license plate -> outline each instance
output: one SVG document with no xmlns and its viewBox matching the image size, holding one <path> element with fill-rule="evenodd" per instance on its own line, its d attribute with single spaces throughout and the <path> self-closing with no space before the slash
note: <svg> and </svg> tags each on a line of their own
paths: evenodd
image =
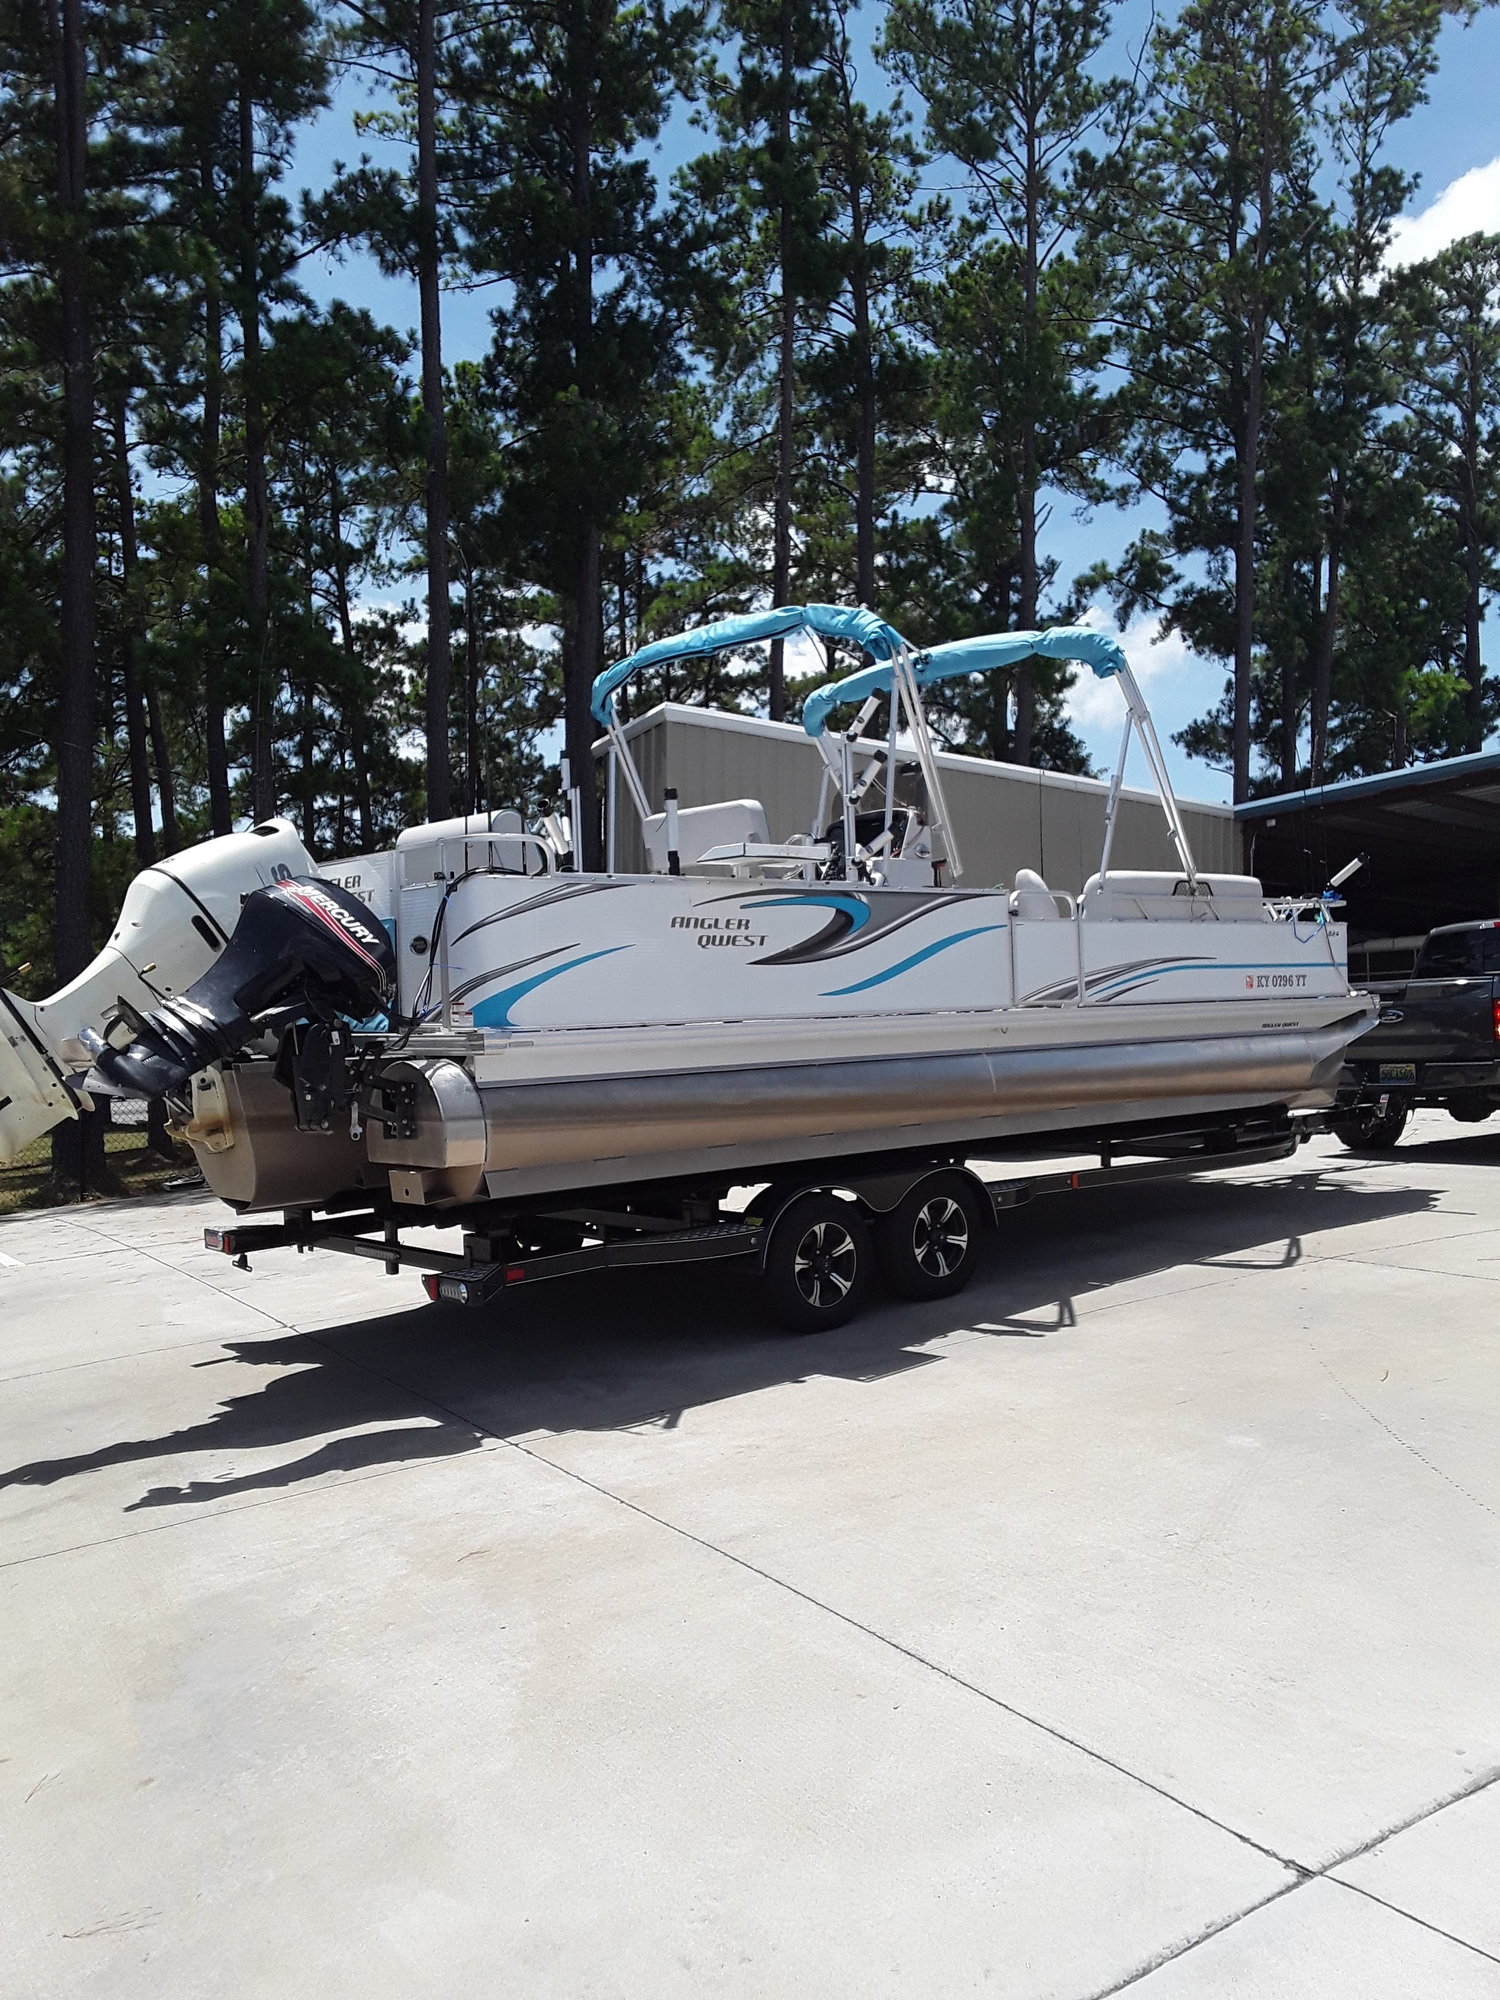
<svg viewBox="0 0 1500 2000">
<path fill-rule="evenodd" d="M 1381 1063 L 1378 1067 L 1378 1081 L 1382 1084 L 1416 1084 L 1416 1067 L 1414 1063 Z"/>
</svg>

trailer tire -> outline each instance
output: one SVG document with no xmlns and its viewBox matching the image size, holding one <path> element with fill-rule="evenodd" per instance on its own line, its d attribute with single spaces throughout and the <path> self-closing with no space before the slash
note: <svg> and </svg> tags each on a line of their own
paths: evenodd
<svg viewBox="0 0 1500 2000">
<path fill-rule="evenodd" d="M 1403 1134 L 1410 1113 L 1408 1105 L 1392 1103 L 1383 1115 L 1372 1108 L 1354 1111 L 1332 1119 L 1330 1129 L 1346 1149 L 1356 1152 L 1380 1152 L 1394 1149 Z"/>
<path fill-rule="evenodd" d="M 873 1251 L 868 1231 L 855 1205 L 829 1193 L 813 1192 L 792 1199 L 775 1218 L 764 1256 L 763 1276 L 766 1298 L 776 1318 L 789 1332 L 814 1334 L 844 1324 L 862 1304 L 870 1282 Z"/>
<path fill-rule="evenodd" d="M 989 1218 L 987 1197 L 967 1174 L 952 1172 L 923 1179 L 892 1209 L 878 1218 L 875 1228 L 876 1252 L 881 1272 L 890 1288 L 904 1299 L 927 1300 L 948 1297 L 965 1288 L 977 1268 L 983 1234 Z"/>
</svg>

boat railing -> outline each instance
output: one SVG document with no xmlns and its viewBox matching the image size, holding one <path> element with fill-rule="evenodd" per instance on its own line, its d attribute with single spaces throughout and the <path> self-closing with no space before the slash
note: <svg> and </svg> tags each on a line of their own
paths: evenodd
<svg viewBox="0 0 1500 2000">
<path fill-rule="evenodd" d="M 489 830 L 444 837 L 438 842 L 439 868 L 444 879 L 455 879 L 460 875 L 477 872 L 515 874 L 530 877 L 534 874 L 549 874 L 555 872 L 555 852 L 550 842 L 534 832 L 510 830 Z M 467 849 L 476 846 L 494 847 L 501 843 L 518 844 L 523 848 L 534 848 L 541 858 L 542 865 L 536 872 L 524 867 L 519 870 L 505 868 L 495 869 L 493 865 L 480 869 L 472 868 L 465 859 L 464 865 L 449 872 L 448 850 L 452 848 Z"/>
</svg>

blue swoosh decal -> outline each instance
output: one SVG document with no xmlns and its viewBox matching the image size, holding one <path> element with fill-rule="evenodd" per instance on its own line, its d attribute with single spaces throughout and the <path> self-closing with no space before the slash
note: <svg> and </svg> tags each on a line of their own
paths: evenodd
<svg viewBox="0 0 1500 2000">
<path fill-rule="evenodd" d="M 801 906 L 839 910 L 851 917 L 854 930 L 860 929 L 870 918 L 870 908 L 864 901 L 854 896 L 828 893 L 816 895 L 793 895 L 757 898 L 740 905 L 744 909 L 751 910 L 769 907 L 790 907 Z"/>
<path fill-rule="evenodd" d="M 956 933 L 937 941 L 902 960 L 887 970 L 845 987 L 826 991 L 818 997 L 840 997 L 864 991 L 885 983 L 949 948 L 972 937 L 1006 929 L 1004 924 L 972 928 Z"/>
<path fill-rule="evenodd" d="M 517 982 L 487 997 L 472 1010 L 472 1020 L 476 1026 L 488 1028 L 509 1027 L 511 1007 L 536 988 L 572 969 L 630 947 L 622 945 L 588 953 Z"/>
</svg>

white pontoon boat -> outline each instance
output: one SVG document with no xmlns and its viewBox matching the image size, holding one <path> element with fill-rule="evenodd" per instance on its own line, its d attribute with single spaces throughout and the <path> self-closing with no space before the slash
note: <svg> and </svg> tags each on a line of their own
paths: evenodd
<svg viewBox="0 0 1500 2000">
<path fill-rule="evenodd" d="M 606 852 L 615 856 L 618 812 L 639 815 L 650 872 L 576 872 L 580 827 L 553 820 L 529 831 L 512 812 L 409 829 L 390 852 L 316 866 L 284 820 L 202 845 L 138 876 L 105 952 L 72 986 L 36 1005 L 6 994 L 0 1013 L 0 1161 L 78 1107 L 86 1090 L 167 1096 L 213 1190 L 240 1210 L 312 1213 L 365 1202 L 392 1246 L 399 1221 L 490 1214 L 602 1189 L 785 1180 L 794 1162 L 874 1165 L 952 1157 L 1026 1136 L 1188 1128 L 1317 1101 L 1375 1009 L 1347 985 L 1344 929 L 1330 905 L 1266 902 L 1255 879 L 1197 870 L 1147 708 L 1116 642 L 1082 627 L 1006 635 L 915 651 L 871 612 L 812 605 L 729 619 L 645 648 L 599 676 L 593 705 L 608 738 Z M 921 691 L 943 678 L 1010 667 L 1033 653 L 1082 662 L 1121 687 L 1126 713 L 1099 870 L 1076 900 L 996 855 L 981 858 L 990 887 L 970 887 L 943 796 Z M 772 830 L 756 801 L 653 809 L 615 713 L 618 691 L 642 666 L 800 632 L 863 651 L 867 665 L 809 697 L 803 723 L 824 757 L 823 803 L 812 827 Z M 1131 740 L 1149 762 L 1178 866 L 1165 872 L 1113 871 L 1109 854 Z M 856 747 L 882 703 L 889 712 L 885 752 L 871 759 Z"/>
</svg>

